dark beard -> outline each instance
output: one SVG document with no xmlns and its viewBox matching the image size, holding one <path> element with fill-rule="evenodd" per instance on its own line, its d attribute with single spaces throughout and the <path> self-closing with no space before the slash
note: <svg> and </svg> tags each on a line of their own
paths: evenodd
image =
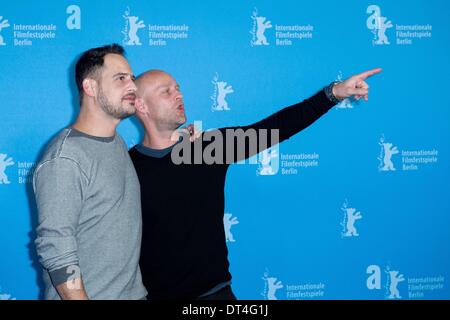
<svg viewBox="0 0 450 320">
<path fill-rule="evenodd" d="M 103 111 L 116 119 L 121 120 L 126 118 L 132 115 L 133 113 L 128 112 L 121 106 L 116 107 L 111 104 L 108 99 L 100 88 L 99 90 L 98 101 Z"/>
</svg>

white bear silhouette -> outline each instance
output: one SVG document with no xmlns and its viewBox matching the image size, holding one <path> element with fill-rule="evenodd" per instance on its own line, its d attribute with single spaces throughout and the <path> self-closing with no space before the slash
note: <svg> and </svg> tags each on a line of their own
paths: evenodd
<svg viewBox="0 0 450 320">
<path fill-rule="evenodd" d="M 383 147 L 384 152 L 384 156 L 383 159 L 384 165 L 381 169 L 381 171 L 395 171 L 394 165 L 391 159 L 393 154 L 398 154 L 399 152 L 396 146 L 394 148 L 392 143 L 380 143 Z"/>
<path fill-rule="evenodd" d="M 378 39 L 378 40 L 374 43 L 379 45 L 384 44 L 390 44 L 387 37 L 385 33 L 387 29 L 393 27 L 392 22 L 390 21 L 386 22 L 387 18 L 380 16 L 376 18 L 376 27 Z"/>
<path fill-rule="evenodd" d="M 269 28 L 272 28 L 271 21 L 265 21 L 267 17 L 256 17 L 257 25 L 256 37 L 256 41 L 253 43 L 256 45 L 270 45 L 268 44 L 267 39 L 264 34 L 265 30 Z"/>
<path fill-rule="evenodd" d="M 261 152 L 259 175 L 274 175 L 275 173 L 271 165 L 271 163 L 272 159 L 278 157 L 278 154 L 276 150 L 267 149 Z"/>
<path fill-rule="evenodd" d="M 218 90 L 216 102 L 216 107 L 213 107 L 214 110 L 230 110 L 230 109 L 226 100 L 225 99 L 227 94 L 232 93 L 234 92 L 232 87 L 231 85 L 227 86 L 227 82 L 220 81 L 215 83 L 217 86 L 217 90 Z"/>
<path fill-rule="evenodd" d="M 389 288 L 390 294 L 388 298 L 391 299 L 401 299 L 401 297 L 399 291 L 397 287 L 398 283 L 403 281 L 405 280 L 403 274 L 399 274 L 399 271 L 389 271 L 390 280 L 390 284 Z"/>
<path fill-rule="evenodd" d="M 341 103 L 340 102 L 337 106 L 338 109 L 352 109 L 353 107 L 353 106 L 349 98 L 344 99 Z"/>
<path fill-rule="evenodd" d="M 282 282 L 280 281 L 277 282 L 277 278 L 275 277 L 270 277 L 266 279 L 268 286 L 267 300 L 278 300 L 275 294 L 278 289 L 283 288 Z"/>
<path fill-rule="evenodd" d="M 9 27 L 10 25 L 7 19 L 6 19 L 2 21 L 3 17 L 4 16 L 0 16 L 0 32 L 1 32 L 2 29 L 5 28 Z M 0 36 L 0 45 L 6 45 L 5 41 L 4 43 L 4 38 L 3 38 L 0 33 Z"/>
<path fill-rule="evenodd" d="M 14 163 L 11 157 L 10 157 L 7 159 L 6 160 L 7 155 L 5 154 L 0 154 L 0 184 L 10 184 L 10 182 L 5 172 L 6 171 L 6 167 L 9 166 L 13 165 Z"/>
<path fill-rule="evenodd" d="M 345 236 L 349 237 L 352 236 L 359 236 L 355 227 L 354 224 L 356 220 L 363 219 L 359 211 L 355 213 L 356 209 L 354 208 L 347 208 L 345 209 L 347 216 L 347 221 L 346 226 L 347 230 L 345 234 Z"/>
<path fill-rule="evenodd" d="M 239 223 L 239 222 L 236 217 L 231 218 L 232 216 L 233 215 L 229 213 L 225 213 L 223 218 L 225 231 L 226 239 L 226 241 L 233 242 L 235 242 L 233 235 L 231 232 L 231 229 L 232 225 L 235 225 Z"/>
<path fill-rule="evenodd" d="M 129 39 L 127 43 L 127 45 L 142 45 L 138 36 L 137 35 L 137 31 L 140 29 L 145 27 L 145 26 L 142 19 L 138 22 L 137 23 L 138 17 L 136 16 L 127 16 L 126 18 L 128 19 L 129 23 L 129 30 L 128 35 Z"/>
</svg>

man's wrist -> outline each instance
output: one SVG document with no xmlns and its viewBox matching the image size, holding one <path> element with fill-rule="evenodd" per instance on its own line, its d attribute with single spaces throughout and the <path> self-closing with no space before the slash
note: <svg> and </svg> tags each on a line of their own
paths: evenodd
<svg viewBox="0 0 450 320">
<path fill-rule="evenodd" d="M 337 104 L 343 101 L 345 99 L 340 99 L 335 96 L 333 92 L 333 87 L 338 84 L 342 82 L 343 81 L 333 81 L 331 84 L 324 88 L 325 93 L 329 100 L 334 103 Z"/>
</svg>

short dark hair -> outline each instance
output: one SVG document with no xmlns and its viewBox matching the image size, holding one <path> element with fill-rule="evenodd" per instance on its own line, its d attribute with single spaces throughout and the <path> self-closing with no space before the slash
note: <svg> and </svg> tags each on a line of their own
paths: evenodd
<svg viewBox="0 0 450 320">
<path fill-rule="evenodd" d="M 82 102 L 83 94 L 83 88 L 82 84 L 84 79 L 90 76 L 94 76 L 97 71 L 103 67 L 104 61 L 104 57 L 108 54 L 117 54 L 123 56 L 125 55 L 125 51 L 123 47 L 119 45 L 114 43 L 114 44 L 104 46 L 90 49 L 84 52 L 78 60 L 76 64 L 75 71 L 75 76 L 80 100 L 80 104 Z"/>
</svg>

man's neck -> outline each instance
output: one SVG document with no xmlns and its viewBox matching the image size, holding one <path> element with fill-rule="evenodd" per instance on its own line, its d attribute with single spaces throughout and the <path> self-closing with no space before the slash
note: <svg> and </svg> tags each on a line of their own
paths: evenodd
<svg viewBox="0 0 450 320">
<path fill-rule="evenodd" d="M 172 146 L 176 143 L 178 142 L 178 135 L 174 132 L 166 131 L 168 132 L 160 132 L 150 133 L 146 130 L 142 144 L 145 146 L 152 149 L 159 150 L 165 149 Z"/>
<path fill-rule="evenodd" d="M 74 129 L 92 136 L 101 137 L 110 137 L 115 135 L 117 127 L 120 121 L 104 114 L 92 112 L 88 108 L 82 107 L 76 121 L 72 126 Z"/>
</svg>

